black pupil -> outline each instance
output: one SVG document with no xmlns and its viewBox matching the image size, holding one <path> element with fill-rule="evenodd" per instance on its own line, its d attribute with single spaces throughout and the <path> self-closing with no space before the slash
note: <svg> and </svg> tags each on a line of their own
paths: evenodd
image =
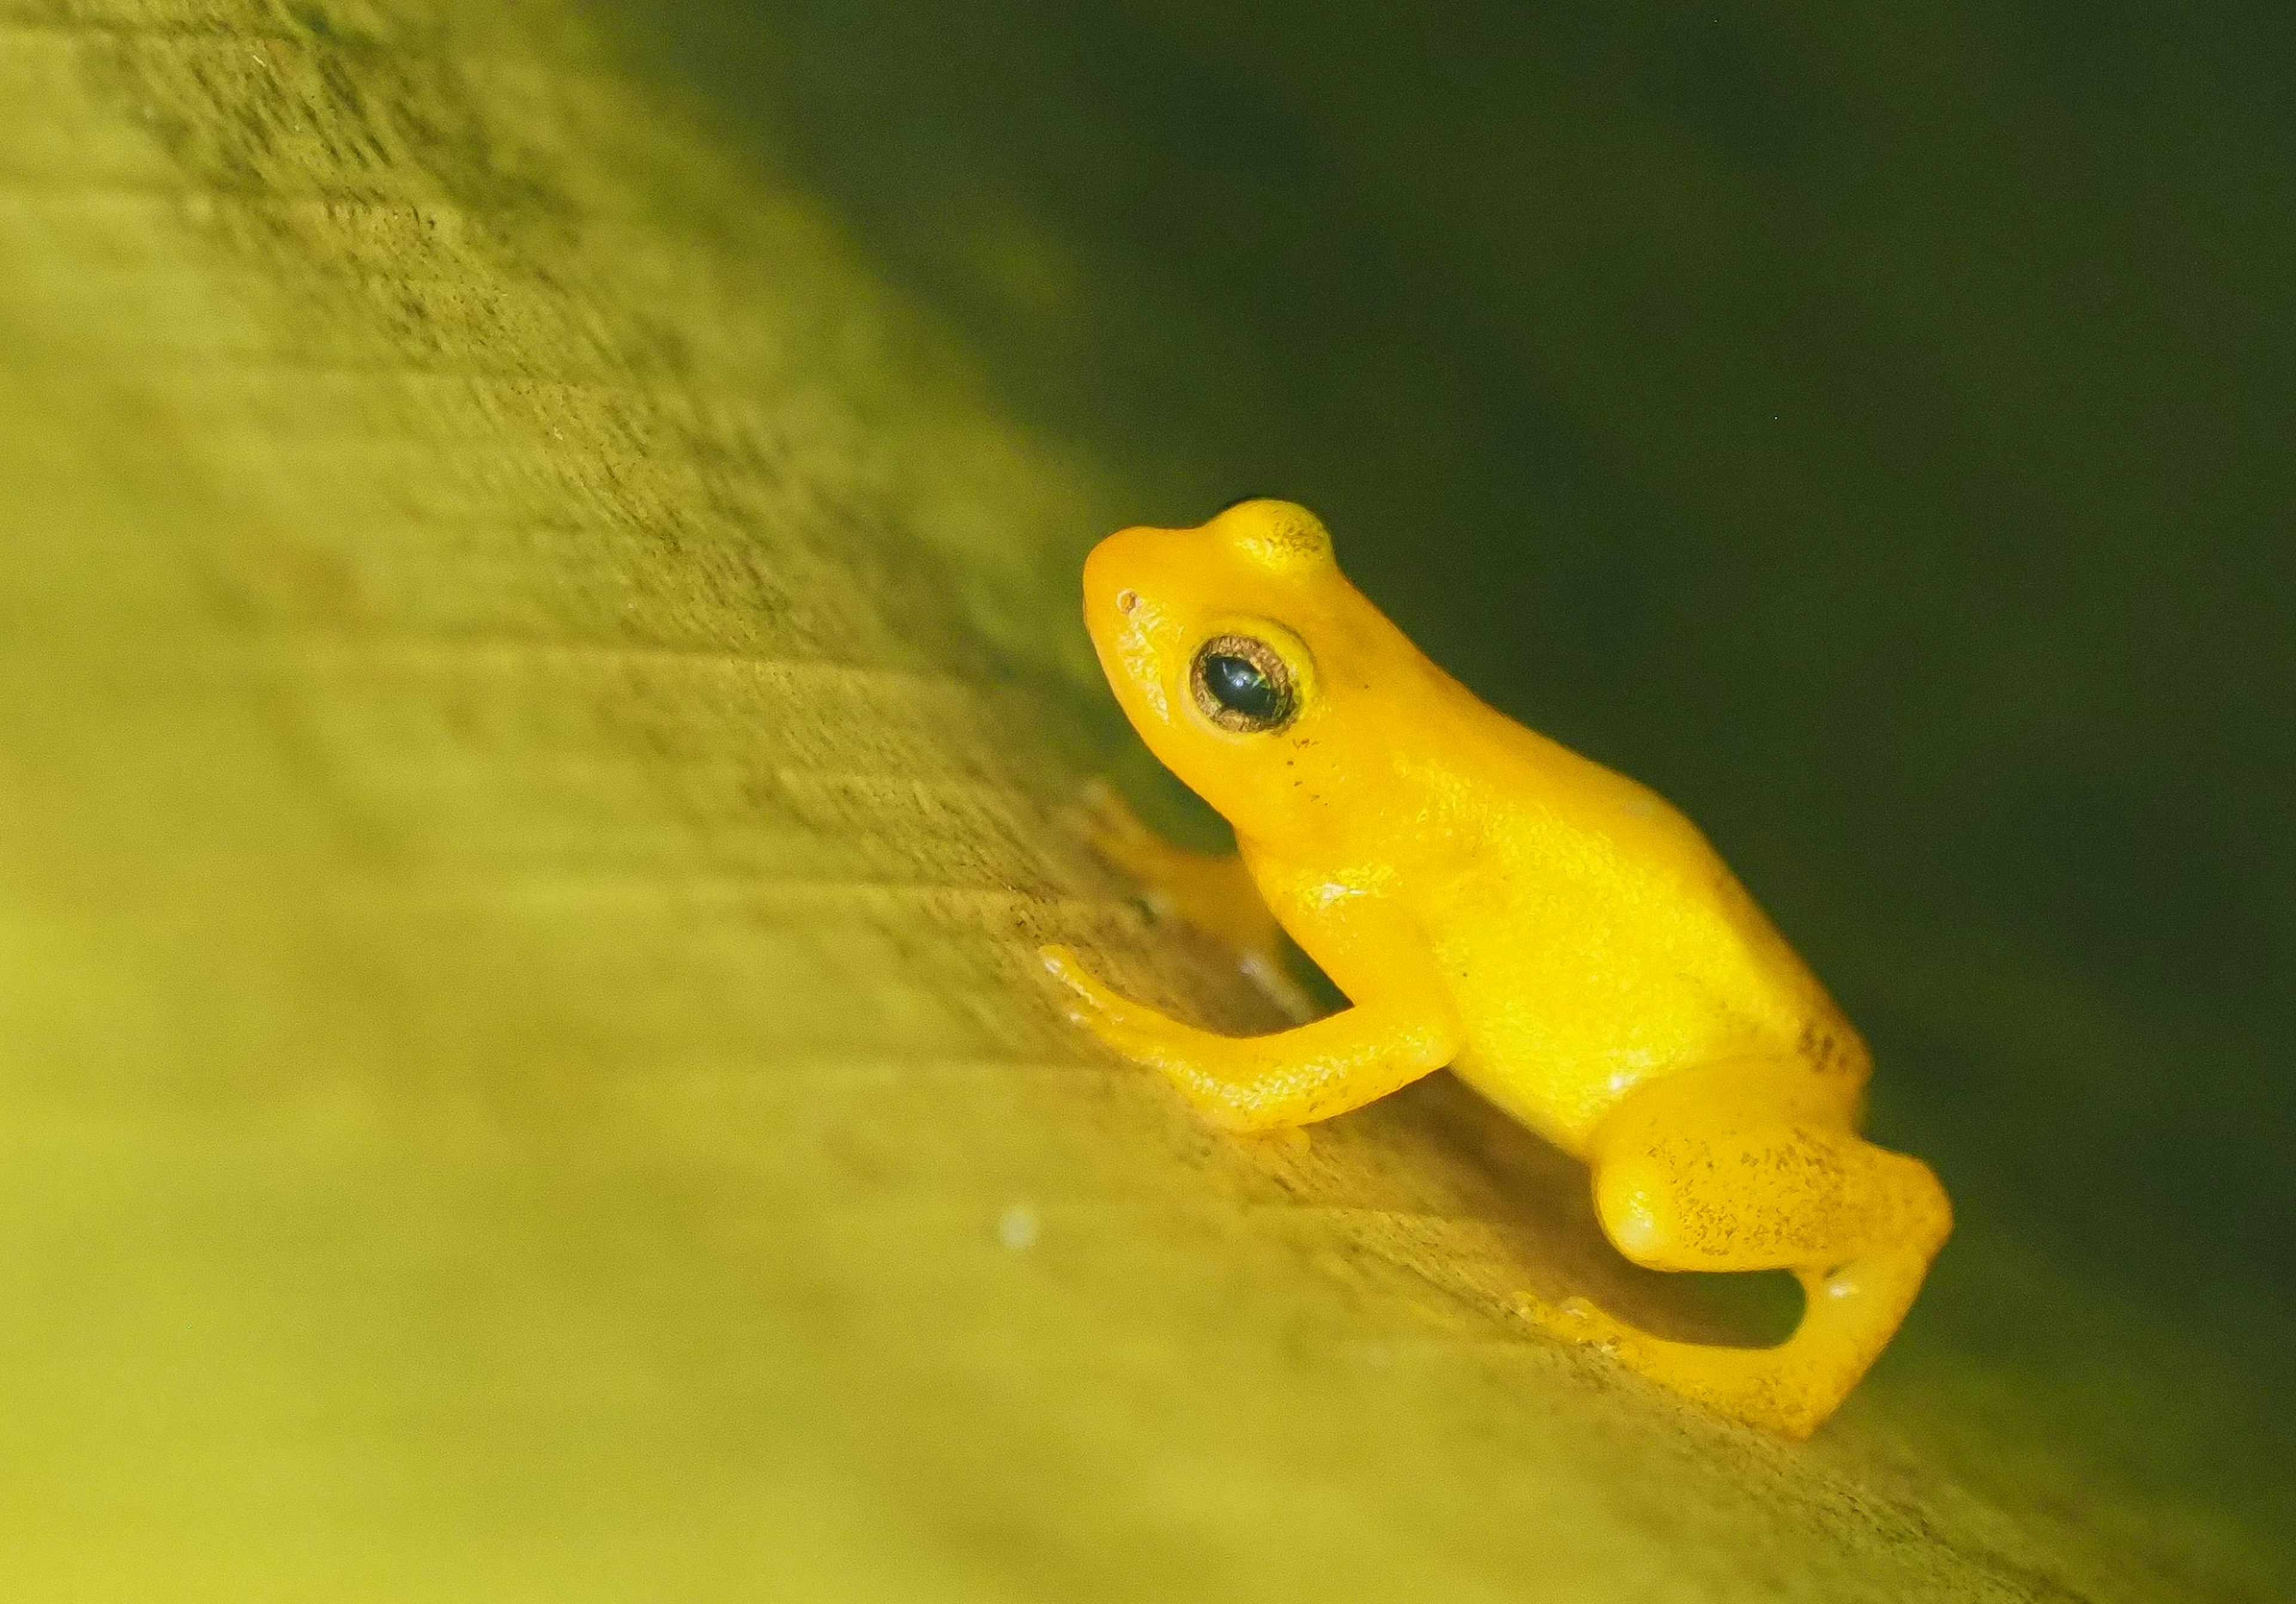
<svg viewBox="0 0 2296 1604">
<path fill-rule="evenodd" d="M 1281 717 L 1284 710 L 1283 695 L 1259 667 L 1247 659 L 1226 654 L 1211 654 L 1203 660 L 1203 680 L 1215 699 L 1234 712 L 1259 722 L 1273 722 Z"/>
</svg>

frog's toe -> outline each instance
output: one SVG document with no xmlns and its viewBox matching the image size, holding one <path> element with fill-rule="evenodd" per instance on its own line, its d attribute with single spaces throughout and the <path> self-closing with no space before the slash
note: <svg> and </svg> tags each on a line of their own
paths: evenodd
<svg viewBox="0 0 2296 1604">
<path fill-rule="evenodd" d="M 1553 1339 L 1574 1346 L 1591 1346 L 1604 1352 L 1614 1352 L 1631 1333 L 1617 1321 L 1585 1297 L 1573 1296 L 1554 1304 L 1525 1292 L 1516 1297 L 1517 1313 L 1536 1330 Z"/>
<path fill-rule="evenodd" d="M 1047 972 L 1068 991 L 1066 1012 L 1071 1020 L 1087 1028 L 1106 1044 L 1126 1057 L 1152 1062 L 1160 1035 L 1160 1018 L 1109 989 L 1065 946 L 1049 945 L 1039 948 L 1039 956 Z"/>
<path fill-rule="evenodd" d="M 1038 956 L 1046 970 L 1071 994 L 1071 1013 L 1080 1009 L 1096 1014 L 1107 1012 L 1117 999 L 1086 970 L 1072 950 L 1063 945 L 1051 945 L 1038 948 Z"/>
</svg>

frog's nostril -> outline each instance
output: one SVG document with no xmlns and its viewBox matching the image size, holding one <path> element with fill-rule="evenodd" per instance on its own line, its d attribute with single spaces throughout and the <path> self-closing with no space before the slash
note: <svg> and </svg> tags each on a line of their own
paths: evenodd
<svg viewBox="0 0 2296 1604">
<path fill-rule="evenodd" d="M 1136 591 L 1127 588 L 1119 591 L 1115 598 L 1115 604 L 1120 613 L 1130 614 L 1137 605 L 1139 598 Z"/>
</svg>

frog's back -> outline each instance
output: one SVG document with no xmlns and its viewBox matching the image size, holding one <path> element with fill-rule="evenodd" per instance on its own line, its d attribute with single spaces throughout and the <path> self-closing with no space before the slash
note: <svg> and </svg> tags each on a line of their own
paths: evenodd
<svg viewBox="0 0 2296 1604">
<path fill-rule="evenodd" d="M 1449 773 L 1444 832 L 1456 848 L 1423 880 L 1419 915 L 1451 985 L 1470 1039 L 1456 1072 L 1541 1133 L 1576 1152 L 1603 1115 L 1636 1085 L 1676 1071 L 1734 1057 L 1803 1061 L 1813 1073 L 1861 1084 L 1869 1065 L 1863 1045 L 1828 995 L 1692 822 L 1646 788 L 1493 714 Z"/>
</svg>

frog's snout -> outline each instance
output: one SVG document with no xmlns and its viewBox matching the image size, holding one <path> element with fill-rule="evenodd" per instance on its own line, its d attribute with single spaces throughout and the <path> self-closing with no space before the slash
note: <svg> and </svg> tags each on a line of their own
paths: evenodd
<svg viewBox="0 0 2296 1604">
<path fill-rule="evenodd" d="M 1125 626 L 1143 603 L 1138 569 L 1143 536 L 1153 531 L 1127 528 L 1105 537 L 1088 554 L 1082 571 L 1086 624 L 1095 634 Z"/>
</svg>

